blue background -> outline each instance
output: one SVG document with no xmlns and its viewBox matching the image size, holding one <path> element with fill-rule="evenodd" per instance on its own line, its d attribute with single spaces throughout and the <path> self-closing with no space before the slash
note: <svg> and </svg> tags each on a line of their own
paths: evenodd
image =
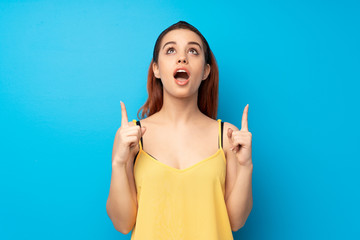
<svg viewBox="0 0 360 240">
<path fill-rule="evenodd" d="M 359 142 L 360 30 L 360 1 L 263 1 L 244 2 L 189 1 L 0 1 L 0 159 L 0 239 L 130 239 L 130 234 L 124 235 L 116 231 L 106 213 L 106 204 L 111 180 L 111 156 L 115 133 L 120 126 L 121 114 L 120 99 L 126 104 L 129 120 L 135 119 L 137 111 L 147 99 L 146 82 L 148 69 L 156 39 L 163 29 L 180 20 L 187 21 L 199 29 L 207 39 L 218 61 L 220 77 L 218 118 L 240 127 L 243 108 L 249 103 L 249 130 L 253 136 L 253 209 L 244 227 L 234 234 L 235 239 L 358 239 L 360 234 L 359 221 L 359 175 L 360 165 Z"/>
</svg>

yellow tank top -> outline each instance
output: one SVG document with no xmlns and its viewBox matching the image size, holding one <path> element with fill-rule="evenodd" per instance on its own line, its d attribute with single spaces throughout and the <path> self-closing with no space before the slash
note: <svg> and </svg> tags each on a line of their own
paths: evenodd
<svg viewBox="0 0 360 240">
<path fill-rule="evenodd" d="M 179 169 L 171 167 L 159 161 L 143 150 L 142 145 L 143 144 L 142 137 L 139 141 L 139 151 L 135 157 L 134 170 L 134 175 L 137 192 L 138 210 L 135 225 L 131 234 L 131 240 L 233 240 L 233 237 L 224 197 L 225 193 L 226 161 L 225 154 L 222 147 L 222 131 L 223 123 L 218 118 L 219 128 L 218 142 L 219 147 L 216 153 L 185 169 Z M 133 120 L 134 123 L 141 126 L 139 121 Z"/>
</svg>

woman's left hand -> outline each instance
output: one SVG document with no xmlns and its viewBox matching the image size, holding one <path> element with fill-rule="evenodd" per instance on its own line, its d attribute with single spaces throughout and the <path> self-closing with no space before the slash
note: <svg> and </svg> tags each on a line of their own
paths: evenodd
<svg viewBox="0 0 360 240">
<path fill-rule="evenodd" d="M 252 149 L 251 151 L 252 143 L 252 135 L 248 130 L 248 114 L 249 104 L 246 105 L 244 109 L 242 119 L 241 130 L 234 130 L 230 128 L 228 128 L 227 135 L 229 139 L 231 145 L 230 148 L 235 154 L 240 165 L 244 166 L 248 166 L 252 165 Z"/>
</svg>

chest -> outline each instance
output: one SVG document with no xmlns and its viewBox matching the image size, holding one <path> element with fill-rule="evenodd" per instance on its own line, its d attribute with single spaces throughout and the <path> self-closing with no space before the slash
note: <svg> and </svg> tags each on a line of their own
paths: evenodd
<svg viewBox="0 0 360 240">
<path fill-rule="evenodd" d="M 186 169 L 214 155 L 219 149 L 218 140 L 218 131 L 213 131 L 199 129 L 195 129 L 178 131 L 172 131 L 169 129 L 156 129 L 158 130 L 148 131 L 143 137 L 143 151 L 155 160 L 175 169 Z"/>
</svg>

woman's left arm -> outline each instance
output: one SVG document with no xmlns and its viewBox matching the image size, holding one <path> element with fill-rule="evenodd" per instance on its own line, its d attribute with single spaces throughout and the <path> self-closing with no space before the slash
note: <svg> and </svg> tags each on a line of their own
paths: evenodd
<svg viewBox="0 0 360 240">
<path fill-rule="evenodd" d="M 232 169 L 233 173 L 231 178 L 226 178 L 232 182 L 226 184 L 231 187 L 231 189 L 227 189 L 226 204 L 231 225 L 232 231 L 237 231 L 242 227 L 243 227 L 251 211 L 253 205 L 252 190 L 252 174 L 253 168 L 251 147 L 252 135 L 248 130 L 248 123 L 247 118 L 249 105 L 247 105 L 244 110 L 242 118 L 242 126 L 241 130 L 231 124 L 231 128 L 227 128 L 228 144 L 227 163 L 233 163 Z"/>
</svg>

